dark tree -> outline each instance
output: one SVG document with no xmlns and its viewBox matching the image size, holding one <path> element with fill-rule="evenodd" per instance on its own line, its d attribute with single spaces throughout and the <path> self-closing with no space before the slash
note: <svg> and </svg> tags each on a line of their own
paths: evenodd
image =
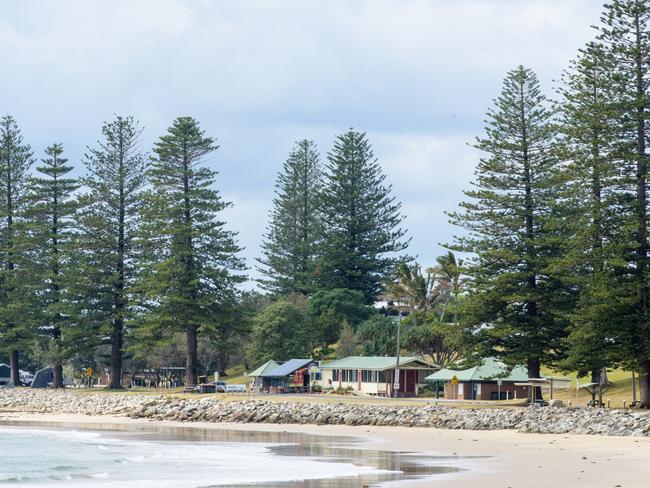
<svg viewBox="0 0 650 488">
<path fill-rule="evenodd" d="M 218 148 L 213 138 L 207 137 L 196 120 L 190 117 L 181 117 L 176 119 L 168 130 L 155 144 L 153 159 L 148 173 L 152 188 L 145 196 L 143 211 L 142 242 L 144 260 L 141 266 L 142 279 L 138 287 L 146 314 L 140 325 L 139 335 L 154 344 L 156 339 L 163 340 L 178 331 L 185 334 L 187 347 L 186 370 L 188 386 L 196 385 L 198 378 L 198 334 L 216 333 L 224 313 L 222 307 L 235 301 L 235 285 L 245 279 L 239 272 L 244 269 L 243 261 L 238 256 L 240 249 L 236 242 L 236 234 L 226 229 L 221 217 L 222 211 L 230 206 L 213 187 L 217 173 L 205 166 L 205 158 Z"/>
<path fill-rule="evenodd" d="M 46 356 L 54 371 L 53 384 L 55 388 L 63 388 L 63 361 L 69 357 L 74 348 L 75 332 L 70 330 L 75 318 L 70 316 L 69 297 L 72 262 L 71 256 L 75 251 L 74 218 L 78 204 L 73 194 L 79 187 L 77 180 L 66 176 L 73 169 L 62 156 L 63 148 L 61 144 L 53 144 L 45 150 L 46 157 L 36 169 L 40 175 L 30 179 L 30 203 L 28 211 L 30 234 L 30 267 L 38 309 L 38 333 L 49 338 L 46 351 Z"/>
<path fill-rule="evenodd" d="M 612 64 L 610 74 L 618 93 L 613 97 L 611 106 L 615 111 L 615 127 L 619 135 L 617 164 L 624 168 L 627 176 L 623 191 L 632 201 L 626 214 L 629 218 L 621 230 L 634 229 L 626 259 L 628 263 L 627 273 L 621 276 L 618 285 L 627 289 L 626 295 L 634 297 L 622 324 L 616 328 L 615 350 L 620 364 L 639 370 L 640 402 L 642 407 L 650 409 L 650 311 L 648 305 L 650 298 L 650 288 L 648 281 L 650 272 L 648 235 L 647 231 L 648 213 L 647 181 L 648 163 L 647 144 L 649 136 L 650 106 L 650 0 L 615 0 L 606 6 L 601 21 L 599 41 Z"/>
<path fill-rule="evenodd" d="M 28 337 L 30 329 L 29 304 L 30 296 L 24 271 L 24 246 L 26 237 L 24 223 L 24 212 L 27 201 L 27 189 L 28 171 L 33 162 L 30 146 L 23 143 L 21 132 L 14 118 L 7 115 L 0 119 L 0 271 L 0 347 L 9 353 L 11 372 L 11 382 L 16 385 L 20 385 L 19 360 L 19 351 Z"/>
<path fill-rule="evenodd" d="M 382 290 L 384 281 L 399 258 L 398 253 L 406 249 L 408 242 L 404 240 L 405 232 L 401 227 L 404 218 L 400 212 L 401 205 L 391 194 L 391 186 L 385 184 L 385 178 L 365 134 L 351 129 L 344 134 L 337 137 L 333 149 L 329 154 L 322 198 L 322 208 L 325 230 L 319 273 L 320 286 L 329 289 L 338 288 L 362 291 L 366 304 L 373 304 Z"/>
<path fill-rule="evenodd" d="M 320 345 L 325 346 L 338 342 L 342 326 L 346 323 L 354 329 L 360 323 L 369 318 L 373 309 L 365 304 L 363 295 L 359 290 L 337 289 L 331 290 L 321 290 L 313 294 L 309 301 L 310 313 L 314 320 L 313 324 L 314 328 L 310 336 L 313 342 L 313 347 Z"/>
<path fill-rule="evenodd" d="M 555 138 L 551 122 L 552 115 L 534 72 L 521 66 L 508 73 L 494 109 L 489 110 L 485 137 L 478 140 L 476 147 L 485 153 L 475 172 L 474 189 L 465 193 L 469 200 L 461 204 L 461 212 L 449 214 L 453 223 L 465 229 L 467 233 L 457 238 L 453 249 L 474 253 L 464 269 L 468 276 L 469 295 L 464 308 L 463 321 L 474 333 L 478 348 L 484 355 L 494 355 L 513 365 L 523 362 L 527 365 L 530 377 L 539 377 L 542 363 L 553 363 L 561 352 L 566 323 L 562 319 L 565 291 L 548 269 L 550 258 L 557 254 L 557 238 L 553 224 L 548 218 L 553 196 L 553 175 L 557 162 L 552 150 Z"/>
<path fill-rule="evenodd" d="M 95 148 L 89 148 L 83 160 L 90 174 L 82 180 L 88 191 L 79 199 L 82 206 L 77 224 L 80 232 L 78 250 L 82 253 L 77 268 L 78 313 L 88 331 L 95 330 L 111 344 L 110 365 L 111 371 L 110 388 L 121 388 L 123 361 L 125 326 L 132 317 L 131 297 L 136 268 L 137 256 L 134 241 L 139 224 L 140 195 L 146 179 L 147 156 L 141 151 L 139 139 L 141 130 L 132 117 L 117 116 L 114 121 L 105 123 L 102 128 L 102 137 Z"/>
<path fill-rule="evenodd" d="M 270 305 L 254 319 L 252 332 L 248 349 L 248 356 L 252 364 L 261 364 L 271 359 L 280 362 L 295 358 L 307 358 L 311 354 L 310 347 L 310 339 L 306 332 L 309 328 L 310 317 L 304 307 L 285 299 L 281 299 Z"/>
<path fill-rule="evenodd" d="M 357 329 L 357 334 L 360 340 L 362 350 L 364 355 L 369 356 L 394 356 L 396 349 L 398 321 L 401 317 L 389 317 L 377 314 L 360 324 Z"/>
<path fill-rule="evenodd" d="M 258 260 L 261 266 L 258 268 L 265 278 L 259 280 L 264 289 L 278 294 L 296 293 L 309 294 L 316 289 L 316 268 L 319 246 L 322 236 L 322 229 L 319 211 L 318 199 L 322 184 L 321 167 L 317 150 L 313 142 L 306 140 L 297 142 L 284 165 L 282 171 L 278 176 L 269 225 L 262 244 L 263 257 Z"/>
</svg>

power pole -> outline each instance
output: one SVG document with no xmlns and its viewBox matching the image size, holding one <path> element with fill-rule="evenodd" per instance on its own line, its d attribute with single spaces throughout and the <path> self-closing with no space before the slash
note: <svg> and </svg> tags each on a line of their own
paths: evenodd
<svg viewBox="0 0 650 488">
<path fill-rule="evenodd" d="M 401 318 L 400 316 L 397 325 L 396 355 L 396 363 L 395 372 L 393 380 L 393 394 L 394 398 L 398 398 L 399 380 L 400 382 L 399 372 L 400 352 L 401 346 L 400 348 L 401 332 Z"/>
</svg>

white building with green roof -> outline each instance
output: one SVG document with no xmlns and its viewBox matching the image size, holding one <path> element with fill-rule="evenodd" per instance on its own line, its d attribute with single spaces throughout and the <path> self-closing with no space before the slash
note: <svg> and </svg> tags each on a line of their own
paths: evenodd
<svg viewBox="0 0 650 488">
<path fill-rule="evenodd" d="M 393 385 L 395 381 L 396 357 L 373 357 L 351 356 L 320 365 L 322 376 L 321 383 L 324 388 L 350 388 L 355 391 L 369 395 L 388 396 L 393 396 Z M 417 396 L 418 390 L 418 384 L 424 383 L 424 378 L 438 369 L 434 365 L 420 358 L 414 357 L 401 357 L 399 363 L 399 381 L 398 388 L 399 396 Z"/>
</svg>

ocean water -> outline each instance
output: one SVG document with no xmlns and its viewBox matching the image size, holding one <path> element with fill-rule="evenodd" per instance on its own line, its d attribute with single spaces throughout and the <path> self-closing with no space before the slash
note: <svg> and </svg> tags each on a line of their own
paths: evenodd
<svg viewBox="0 0 650 488">
<path fill-rule="evenodd" d="M 184 429 L 180 431 L 128 432 L 0 426 L 0 486 L 32 487 L 179 488 L 238 486 L 358 486 L 362 484 L 454 471 L 455 468 L 441 466 L 437 463 L 415 462 L 412 457 L 339 447 L 304 436 L 273 435 L 268 433 L 233 434 L 213 432 L 197 436 L 197 432 Z"/>
</svg>

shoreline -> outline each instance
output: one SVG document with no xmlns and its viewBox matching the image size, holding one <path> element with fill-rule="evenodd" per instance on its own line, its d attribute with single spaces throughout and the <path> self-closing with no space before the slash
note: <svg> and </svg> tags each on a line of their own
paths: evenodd
<svg viewBox="0 0 650 488">
<path fill-rule="evenodd" d="M 476 487 L 478 482 L 483 488 L 564 488 L 569 487 L 612 488 L 618 486 L 624 488 L 647 488 L 650 477 L 650 438 L 582 435 L 521 433 L 511 430 L 468 431 L 421 427 L 361 426 L 296 424 L 184 422 L 165 420 L 136 419 L 106 415 L 91 416 L 76 414 L 31 413 L 0 410 L 0 425 L 38 426 L 60 428 L 101 428 L 107 430 L 140 429 L 149 427 L 195 429 L 199 432 L 207 430 L 228 430 L 264 432 L 289 432 L 341 438 L 342 445 L 354 437 L 353 449 L 368 449 L 388 451 L 402 451 L 426 455 L 458 457 L 452 464 L 468 469 L 460 473 L 437 475 L 429 479 L 408 481 L 390 482 L 384 486 L 401 486 L 415 488 L 437 486 L 464 488 Z"/>
<path fill-rule="evenodd" d="M 311 397 L 301 397 L 265 399 L 246 399 L 225 401 L 217 396 L 185 397 L 154 395 L 90 393 L 67 390 L 0 389 L 0 410 L 63 414 L 127 416 L 131 418 L 162 421 L 207 422 L 222 424 L 234 423 L 336 425 L 359 426 L 392 426 L 414 428 L 432 428 L 476 431 L 505 429 L 528 433 L 593 435 L 597 436 L 650 437 L 650 412 L 590 408 L 560 407 L 462 408 L 435 405 L 411 406 L 346 401 L 341 399 L 325 402 L 314 401 Z"/>
</svg>

